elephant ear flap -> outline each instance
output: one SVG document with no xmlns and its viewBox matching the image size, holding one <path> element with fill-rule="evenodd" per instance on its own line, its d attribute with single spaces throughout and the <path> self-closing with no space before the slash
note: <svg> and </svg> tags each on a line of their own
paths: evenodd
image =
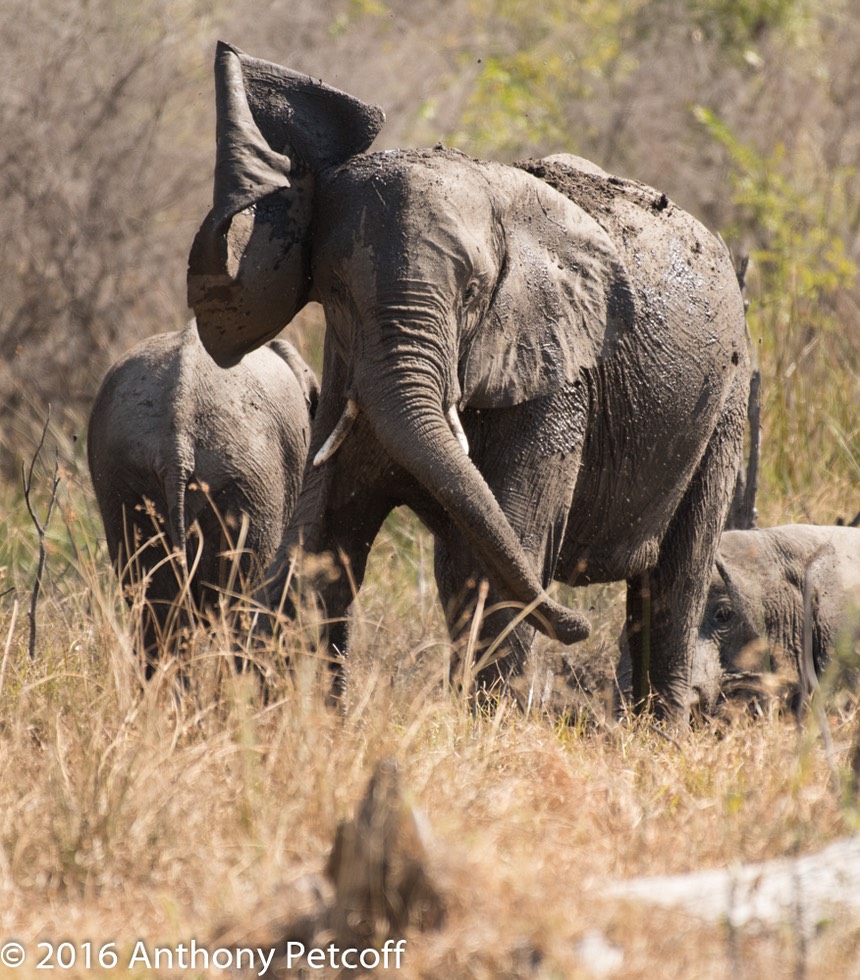
<svg viewBox="0 0 860 980">
<path fill-rule="evenodd" d="M 248 101 L 255 123 L 271 148 L 284 153 L 294 153 L 301 164 L 315 171 L 340 163 L 368 149 L 384 124 L 385 118 L 382 110 L 310 77 L 271 63 L 238 52 L 245 81 Z"/>
<path fill-rule="evenodd" d="M 216 157 L 212 222 L 216 232 L 223 230 L 235 215 L 267 195 L 291 186 L 290 174 L 293 164 L 288 156 L 275 152 L 263 136 L 252 114 L 246 93 L 240 52 L 219 41 L 215 62 L 216 126 Z"/>
<path fill-rule="evenodd" d="M 612 241 L 596 222 L 555 190 L 532 183 L 520 197 L 520 205 L 503 207 L 503 264 L 492 301 L 484 319 L 468 347 L 463 375 L 464 402 L 478 408 L 502 407 L 518 404 L 556 392 L 577 380 L 582 370 L 593 367 L 612 354 L 621 335 L 634 321 L 634 298 L 626 271 Z"/>
<path fill-rule="evenodd" d="M 309 174 L 344 160 L 368 147 L 384 123 L 383 111 L 289 69 L 249 56 L 225 42 L 218 42 L 215 61 L 216 105 L 216 166 L 213 216 L 216 228 L 223 228 L 234 215 L 279 189 L 294 188 Z"/>
<path fill-rule="evenodd" d="M 382 113 L 349 96 L 273 64 L 253 59 L 222 41 L 216 49 L 215 67 L 217 144 L 213 205 L 193 241 L 188 260 L 187 297 L 196 317 L 201 340 L 212 357 L 224 367 L 236 363 L 244 354 L 275 336 L 306 303 L 311 291 L 311 227 L 316 176 L 320 170 L 367 148 L 382 124 Z"/>
<path fill-rule="evenodd" d="M 715 565 L 723 582 L 728 596 L 735 613 L 744 620 L 747 625 L 757 630 L 763 629 L 760 591 L 753 582 L 748 580 L 741 568 L 731 565 L 724 556 L 718 553 L 715 561 Z"/>
<path fill-rule="evenodd" d="M 311 419 L 315 418 L 320 392 L 319 382 L 314 372 L 305 362 L 291 343 L 281 339 L 275 339 L 269 345 L 273 351 L 285 361 L 292 371 L 296 378 L 302 391 Z"/>
</svg>

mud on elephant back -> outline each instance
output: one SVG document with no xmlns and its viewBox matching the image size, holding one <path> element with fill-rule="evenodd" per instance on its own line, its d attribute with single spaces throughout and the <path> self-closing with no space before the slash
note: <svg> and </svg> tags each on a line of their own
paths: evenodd
<svg viewBox="0 0 860 980">
<path fill-rule="evenodd" d="M 445 148 L 367 153 L 385 118 L 381 111 L 310 78 L 219 43 L 215 61 L 217 140 L 213 206 L 190 248 L 188 290 L 204 346 L 220 364 L 231 364 L 272 337 L 309 301 L 321 303 L 327 319 L 322 387 L 300 499 L 268 577 L 267 602 L 278 606 L 295 547 L 350 563 L 349 572 L 322 586 L 320 596 L 329 617 L 341 624 L 364 575 L 369 549 L 386 515 L 399 504 L 411 507 L 434 534 L 436 580 L 457 651 L 470 631 L 483 580 L 488 584 L 474 667 L 479 688 L 499 688 L 524 665 L 536 629 L 570 644 L 588 637 L 588 621 L 546 594 L 553 580 L 576 586 L 626 579 L 628 631 L 638 700 L 654 695 L 659 709 L 684 716 L 695 697 L 690 674 L 707 581 L 741 453 L 750 373 L 744 307 L 733 264 L 724 244 L 660 192 L 566 155 L 511 166 L 479 161 Z M 331 643 L 344 653 L 345 626 L 337 625 Z"/>
<path fill-rule="evenodd" d="M 219 369 L 202 348 L 193 320 L 183 331 L 152 336 L 137 345 L 109 369 L 96 396 L 88 426 L 88 455 L 90 471 L 112 561 L 130 603 L 141 608 L 141 643 L 149 676 L 162 649 L 174 649 L 183 629 L 219 605 L 220 597 L 252 587 L 275 552 L 297 499 L 310 433 L 310 418 L 318 396 L 318 381 L 291 344 L 279 340 L 256 352 L 230 371 Z"/>
</svg>

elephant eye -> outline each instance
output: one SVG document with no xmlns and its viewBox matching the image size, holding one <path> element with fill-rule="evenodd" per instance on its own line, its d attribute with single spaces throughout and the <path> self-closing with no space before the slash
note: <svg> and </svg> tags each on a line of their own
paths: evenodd
<svg viewBox="0 0 860 980">
<path fill-rule="evenodd" d="M 713 610 L 712 617 L 713 621 L 717 624 L 723 626 L 732 620 L 734 616 L 734 612 L 731 606 L 726 603 L 722 603 Z"/>
<path fill-rule="evenodd" d="M 474 279 L 469 282 L 464 291 L 463 298 L 465 306 L 474 306 L 480 295 L 480 282 L 476 279 Z"/>
</svg>

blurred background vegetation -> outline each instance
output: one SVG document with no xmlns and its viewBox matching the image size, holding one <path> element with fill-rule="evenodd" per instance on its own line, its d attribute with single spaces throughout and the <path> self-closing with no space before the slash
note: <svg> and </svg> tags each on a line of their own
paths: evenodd
<svg viewBox="0 0 860 980">
<path fill-rule="evenodd" d="M 306 72 L 385 108 L 388 120 L 375 148 L 428 145 L 443 141 L 473 155 L 506 161 L 563 151 L 581 154 L 609 170 L 653 184 L 723 235 L 736 256 L 749 255 L 749 321 L 763 372 L 762 521 L 851 517 L 860 507 L 860 144 L 860 9 L 855 0 L 249 0 L 141 0 L 133 6 L 102 0 L 0 0 L 0 32 L 4 40 L 0 194 L 5 209 L 0 254 L 0 470 L 13 475 L 32 451 L 51 403 L 54 435 L 60 443 L 83 431 L 91 398 L 108 364 L 144 335 L 179 327 L 186 320 L 185 271 L 190 240 L 209 205 L 214 148 L 212 55 L 219 36 L 253 54 Z M 311 360 L 318 359 L 321 316 L 312 308 L 288 329 Z"/>
</svg>

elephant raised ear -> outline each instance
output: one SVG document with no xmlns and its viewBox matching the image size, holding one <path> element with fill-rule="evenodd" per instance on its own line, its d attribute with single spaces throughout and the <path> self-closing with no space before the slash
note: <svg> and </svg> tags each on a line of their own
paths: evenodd
<svg viewBox="0 0 860 980">
<path fill-rule="evenodd" d="M 216 52 L 215 67 L 216 119 L 216 155 L 213 203 L 213 223 L 216 231 L 224 228 L 236 214 L 273 192 L 290 187 L 293 164 L 289 156 L 274 149 L 260 130 L 252 113 L 245 82 L 241 52 L 219 41 Z M 282 142 L 280 149 L 286 148 Z"/>
<path fill-rule="evenodd" d="M 232 215 L 275 190 L 289 187 L 302 176 L 341 162 L 369 148 L 384 123 L 383 111 L 301 73 L 250 56 L 233 46 L 219 40 L 216 50 L 215 67 L 217 121 L 216 126 L 217 149 L 214 206 L 222 219 Z"/>
<path fill-rule="evenodd" d="M 492 301 L 482 322 L 468 342 L 463 377 L 463 402 L 477 408 L 510 406 L 547 395 L 578 379 L 582 370 L 595 366 L 612 353 L 621 335 L 634 321 L 634 297 L 624 263 L 606 232 L 578 206 L 536 178 L 509 170 L 517 189 L 512 200 L 498 204 L 503 240 L 503 263 Z"/>
<path fill-rule="evenodd" d="M 315 171 L 341 162 L 369 148 L 385 121 L 384 112 L 377 106 L 367 104 L 356 98 L 310 77 L 269 62 L 251 57 L 231 47 L 239 58 L 244 78 L 248 102 L 255 121 L 267 143 L 274 149 L 287 152 L 290 147 L 302 162 Z"/>
<path fill-rule="evenodd" d="M 277 65 L 250 57 L 231 45 L 219 41 L 215 59 L 216 120 L 216 154 L 213 207 L 196 236 L 189 255 L 188 302 L 194 310 L 202 343 L 218 363 L 227 366 L 275 336 L 307 301 L 310 286 L 309 243 L 314 174 L 367 149 L 385 120 L 382 111 L 313 79 Z"/>
</svg>

